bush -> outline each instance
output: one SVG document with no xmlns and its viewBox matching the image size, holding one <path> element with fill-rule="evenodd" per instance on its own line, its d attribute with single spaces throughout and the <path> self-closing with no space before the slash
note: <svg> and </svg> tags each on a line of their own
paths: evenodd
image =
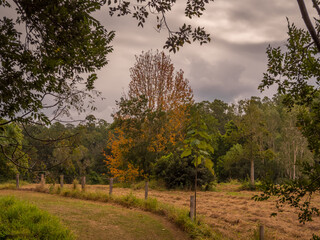
<svg viewBox="0 0 320 240">
<path fill-rule="evenodd" d="M 16 189 L 16 184 L 6 183 L 2 183 L 4 184 L 0 184 L 0 190 L 3 189 Z"/>
<path fill-rule="evenodd" d="M 99 174 L 94 171 L 90 171 L 88 175 L 88 179 L 87 183 L 91 185 L 99 184 L 103 184 L 104 182 L 102 178 Z"/>
<path fill-rule="evenodd" d="M 50 240 L 63 239 L 74 239 L 74 237 L 71 233 L 66 227 L 62 226 L 59 220 L 55 217 L 44 211 L 40 210 L 36 207 L 28 203 L 18 200 L 13 197 L 0 197 L 0 239 L 46 239 Z"/>
<path fill-rule="evenodd" d="M 195 179 L 195 168 L 191 158 L 187 158 L 181 159 L 179 152 L 178 153 L 170 154 L 161 158 L 155 163 L 154 168 L 155 176 L 159 179 L 163 179 L 167 188 L 172 189 L 178 188 L 179 189 L 189 189 L 193 188 Z M 214 177 L 210 171 L 201 164 L 198 168 L 198 179 L 197 183 L 200 188 L 202 185 L 209 184 L 213 181 Z"/>
<path fill-rule="evenodd" d="M 78 188 L 79 181 L 76 179 L 74 179 L 72 183 L 73 185 L 73 189 L 75 190 L 79 189 Z"/>
<path fill-rule="evenodd" d="M 204 191 L 217 191 L 216 186 L 217 186 L 217 182 L 216 181 L 212 181 L 212 182 L 207 183 L 201 186 L 201 190 Z"/>
<path fill-rule="evenodd" d="M 240 190 L 246 190 L 253 191 L 261 189 L 262 184 L 261 181 L 255 181 L 255 183 L 256 184 L 252 185 L 249 179 L 247 179 L 243 181 L 242 180 Z"/>
</svg>

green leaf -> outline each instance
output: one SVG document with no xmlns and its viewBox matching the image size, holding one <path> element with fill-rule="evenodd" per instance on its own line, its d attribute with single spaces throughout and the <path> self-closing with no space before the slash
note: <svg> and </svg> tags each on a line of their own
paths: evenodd
<svg viewBox="0 0 320 240">
<path fill-rule="evenodd" d="M 187 132 L 187 135 L 191 135 L 195 133 L 195 130 L 191 130 Z"/>
<path fill-rule="evenodd" d="M 203 138 L 207 140 L 211 140 L 210 136 L 205 132 L 201 131 L 199 131 L 198 134 Z"/>
<path fill-rule="evenodd" d="M 194 162 L 193 162 L 195 167 L 196 167 L 201 164 L 202 160 L 202 156 L 197 156 L 199 157 L 195 157 Z"/>
<path fill-rule="evenodd" d="M 181 158 L 187 157 L 187 156 L 191 155 L 192 151 L 191 149 L 185 149 L 183 153 L 181 154 Z"/>
<path fill-rule="evenodd" d="M 213 167 L 214 165 L 212 161 L 210 159 L 206 158 L 204 160 L 205 166 L 214 176 L 214 171 Z"/>
<path fill-rule="evenodd" d="M 210 152 L 210 153 L 214 154 L 214 149 L 211 145 L 207 144 L 207 148 Z"/>
<path fill-rule="evenodd" d="M 196 139 L 193 139 L 191 142 L 191 146 L 197 146 L 201 143 L 200 140 Z"/>
<path fill-rule="evenodd" d="M 198 146 L 200 149 L 205 150 L 207 149 L 208 145 L 206 142 L 203 141 L 202 140 Z"/>
<path fill-rule="evenodd" d="M 201 150 L 198 151 L 200 152 L 202 156 L 209 156 L 210 155 L 207 151 Z"/>
</svg>

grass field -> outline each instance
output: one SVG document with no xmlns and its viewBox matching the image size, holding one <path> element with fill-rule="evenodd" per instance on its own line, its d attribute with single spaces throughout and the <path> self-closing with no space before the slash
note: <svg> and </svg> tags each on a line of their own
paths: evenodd
<svg viewBox="0 0 320 240">
<path fill-rule="evenodd" d="M 251 239 L 255 239 L 259 225 L 264 224 L 266 231 L 266 239 L 270 239 L 285 240 L 289 239 L 296 240 L 311 239 L 313 233 L 320 234 L 320 217 L 314 217 L 314 221 L 304 225 L 299 223 L 296 212 L 293 208 L 286 207 L 275 217 L 270 216 L 272 212 L 277 212 L 274 201 L 255 202 L 250 198 L 258 192 L 246 191 L 239 191 L 239 184 L 223 184 L 218 186 L 217 192 L 198 192 L 197 213 L 203 215 L 205 222 L 209 224 L 215 231 L 219 232 L 227 238 L 244 240 Z M 193 193 L 189 191 L 163 191 L 149 190 L 149 196 L 157 199 L 158 201 L 171 204 L 180 207 L 189 208 L 190 197 Z M 125 195 L 131 192 L 136 196 L 140 198 L 144 198 L 144 190 L 134 190 L 126 188 L 114 188 L 113 195 Z M 98 185 L 88 186 L 86 191 L 103 191 L 108 193 L 110 186 Z M 320 195 L 312 199 L 316 206 L 320 208 Z M 37 185 L 26 185 L 25 188 L 35 187 Z M 66 185 L 65 188 L 71 188 L 71 185 Z"/>
<path fill-rule="evenodd" d="M 26 200 L 36 205 L 41 209 L 45 210 L 54 215 L 58 216 L 66 226 L 74 232 L 78 239 L 93 239 L 97 240 L 101 239 L 108 240 L 121 239 L 136 240 L 171 240 L 175 239 L 180 240 L 189 239 L 186 233 L 183 232 L 172 224 L 167 221 L 163 218 L 149 213 L 103 203 L 74 199 L 34 192 L 25 191 L 1 190 L 0 195 L 14 195 L 19 199 Z"/>
</svg>

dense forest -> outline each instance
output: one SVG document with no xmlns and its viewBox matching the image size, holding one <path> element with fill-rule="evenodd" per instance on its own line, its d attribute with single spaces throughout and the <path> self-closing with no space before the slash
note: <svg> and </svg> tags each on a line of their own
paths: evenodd
<svg viewBox="0 0 320 240">
<path fill-rule="evenodd" d="M 289 109 L 283 104 L 284 96 L 276 95 L 272 98 L 253 97 L 230 104 L 220 100 L 196 102 L 193 99 L 193 92 L 182 70 L 176 72 L 170 58 L 162 52 L 149 52 L 138 55 L 136 63 L 130 70 L 131 79 L 128 92 L 117 103 L 111 125 L 102 119 L 96 119 L 93 115 L 89 115 L 84 122 L 77 124 L 64 124 L 57 122 L 49 126 L 38 124 L 5 124 L 5 132 L 9 139 L 20 141 L 19 148 L 5 150 L 2 155 L 14 152 L 19 168 L 11 161 L 6 160 L 5 156 L 1 157 L 0 171 L 1 181 L 12 179 L 19 171 L 23 178 L 30 181 L 38 181 L 39 172 L 45 172 L 48 182 L 57 182 L 60 175 L 64 175 L 67 182 L 71 182 L 81 176 L 87 176 L 87 182 L 91 184 L 107 183 L 110 177 L 116 178 L 118 182 L 129 182 L 147 179 L 153 179 L 163 182 L 167 188 L 191 189 L 197 170 L 198 186 L 208 190 L 213 183 L 235 179 L 248 182 L 253 186 L 257 180 L 268 179 L 275 183 L 282 183 L 289 179 L 295 179 L 301 175 L 301 167 L 306 162 L 312 163 L 313 158 L 306 139 L 302 134 L 297 124 L 300 115 L 308 109 L 301 106 L 294 106 Z M 33 166 L 32 171 L 27 170 Z"/>
</svg>

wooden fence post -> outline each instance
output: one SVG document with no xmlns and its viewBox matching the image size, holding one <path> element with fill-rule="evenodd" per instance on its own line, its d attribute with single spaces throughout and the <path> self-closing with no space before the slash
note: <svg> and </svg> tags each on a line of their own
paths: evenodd
<svg viewBox="0 0 320 240">
<path fill-rule="evenodd" d="M 44 174 L 41 174 L 41 184 L 44 188 L 45 184 L 45 179 Z"/>
<path fill-rule="evenodd" d="M 146 181 L 145 184 L 145 200 L 147 200 L 148 196 L 148 181 Z"/>
<path fill-rule="evenodd" d="M 81 181 L 82 191 L 85 191 L 86 180 L 86 176 L 82 176 L 82 177 Z"/>
<path fill-rule="evenodd" d="M 190 217 L 193 222 L 194 220 L 195 205 L 195 199 L 194 195 L 191 195 L 190 198 Z"/>
<path fill-rule="evenodd" d="M 16 189 L 19 189 L 19 173 L 17 173 L 16 176 Z"/>
<path fill-rule="evenodd" d="M 109 195 L 112 195 L 113 187 L 113 178 L 110 178 L 109 189 Z"/>
<path fill-rule="evenodd" d="M 264 240 L 264 226 L 262 225 L 260 225 L 259 232 L 259 240 Z"/>
<path fill-rule="evenodd" d="M 64 175 L 60 175 L 60 187 L 63 188 L 64 184 Z"/>
</svg>

